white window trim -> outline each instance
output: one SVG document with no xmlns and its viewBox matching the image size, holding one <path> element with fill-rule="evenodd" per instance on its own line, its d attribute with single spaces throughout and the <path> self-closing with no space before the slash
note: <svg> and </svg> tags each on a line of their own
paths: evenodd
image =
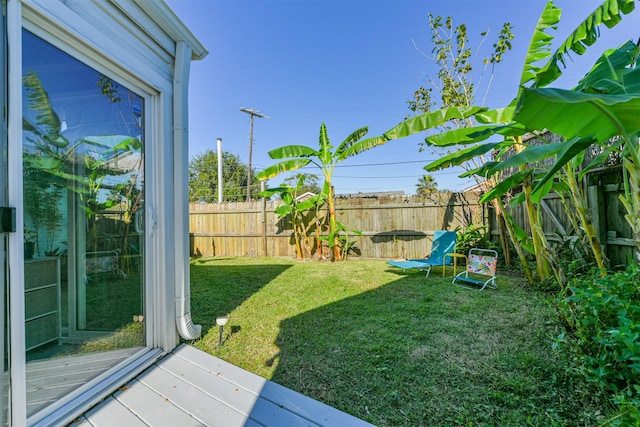
<svg viewBox="0 0 640 427">
<path fill-rule="evenodd" d="M 173 193 L 173 186 L 165 187 L 172 182 L 166 175 L 166 170 L 173 171 L 171 155 L 165 141 L 172 141 L 171 128 L 165 125 L 172 116 L 172 84 L 146 67 L 153 82 L 145 82 L 118 66 L 115 61 L 85 41 L 78 40 L 58 22 L 49 22 L 45 13 L 40 13 L 30 6 L 24 8 L 22 0 L 7 0 L 7 18 L 9 58 L 8 89 L 9 102 L 8 137 L 9 166 L 8 177 L 10 184 L 8 198 L 11 205 L 16 207 L 16 232 L 9 236 L 9 278 L 12 291 L 10 296 L 11 312 L 10 332 L 11 344 L 11 425 L 24 425 L 27 420 L 26 409 L 26 360 L 24 340 L 24 299 L 22 165 L 22 27 L 28 30 L 95 69 L 134 90 L 145 99 L 145 212 L 145 274 L 144 278 L 145 300 L 146 349 L 137 353 L 116 367 L 27 419 L 30 425 L 48 425 L 68 422 L 68 414 L 87 409 L 113 391 L 125 380 L 142 371 L 176 343 L 176 330 L 173 313 L 175 313 L 173 286 L 167 286 L 168 282 L 173 282 L 175 269 L 168 251 L 173 245 L 172 226 L 165 221 L 173 219 L 172 197 L 165 197 L 166 192 Z M 154 231 L 150 225 L 157 219 L 157 227 Z"/>
</svg>

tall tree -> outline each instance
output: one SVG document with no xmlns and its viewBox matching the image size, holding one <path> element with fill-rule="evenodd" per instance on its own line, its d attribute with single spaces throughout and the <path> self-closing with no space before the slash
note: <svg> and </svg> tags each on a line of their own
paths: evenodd
<svg viewBox="0 0 640 427">
<path fill-rule="evenodd" d="M 438 191 L 437 183 L 436 182 L 432 175 L 426 174 L 419 178 L 419 180 L 416 186 L 416 193 L 419 195 L 428 195 Z"/>
<path fill-rule="evenodd" d="M 430 54 L 420 51 L 424 56 L 435 64 L 439 70 L 436 78 L 428 78 L 427 86 L 420 86 L 414 93 L 413 99 L 407 102 L 412 113 L 424 113 L 441 108 L 456 107 L 468 107 L 472 105 L 484 105 L 488 93 L 492 84 L 494 67 L 503 60 L 506 53 L 511 50 L 514 37 L 511 24 L 507 22 L 503 23 L 500 31 L 490 50 L 481 62 L 482 71 L 479 77 L 474 78 L 473 70 L 478 65 L 472 60 L 481 54 L 481 47 L 489 36 L 489 30 L 481 33 L 482 40 L 474 52 L 470 44 L 466 24 L 462 24 L 455 26 L 451 17 L 436 16 L 429 14 L 429 29 L 433 46 Z M 500 237 L 506 263 L 510 264 L 509 238 L 507 233 L 509 217 L 505 215 L 505 210 L 498 200 L 492 200 L 494 210 L 498 213 Z M 477 124 L 472 116 L 462 120 L 455 119 L 442 125 L 442 130 L 467 128 Z M 476 168 L 491 159 L 481 154 L 460 165 L 468 171 Z M 492 178 L 484 179 L 477 175 L 473 175 L 478 185 L 486 192 L 492 189 L 497 184 Z M 484 88 L 484 94 L 481 104 L 476 103 L 478 92 Z M 482 80 L 488 67 L 490 69 L 488 82 L 484 84 Z M 526 262 L 522 249 L 516 245 L 516 250 L 521 256 L 521 261 Z M 430 144 L 426 140 L 421 149 Z M 452 149 L 448 146 L 445 150 Z"/>
<path fill-rule="evenodd" d="M 217 153 L 212 150 L 208 150 L 205 152 L 194 156 L 189 163 L 189 178 L 190 202 L 195 202 L 202 201 L 208 203 L 215 203 L 218 199 L 218 158 Z M 222 155 L 223 167 L 223 201 L 233 202 L 246 200 L 247 176 L 247 172 L 248 166 L 242 162 L 237 155 L 223 151 Z M 252 173 L 252 191 L 257 193 L 259 186 L 258 180 L 255 177 L 255 173 Z"/>
<path fill-rule="evenodd" d="M 294 175 L 289 177 L 284 180 L 284 184 L 288 185 L 297 189 L 298 196 L 307 192 L 316 194 L 320 194 L 322 190 L 321 185 L 319 182 L 319 176 L 315 174 L 297 173 Z"/>
</svg>

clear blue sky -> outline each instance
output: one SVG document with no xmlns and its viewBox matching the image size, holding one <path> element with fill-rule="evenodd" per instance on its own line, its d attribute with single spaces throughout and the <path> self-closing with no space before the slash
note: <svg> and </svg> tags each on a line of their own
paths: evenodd
<svg viewBox="0 0 640 427">
<path fill-rule="evenodd" d="M 474 51 L 481 32 L 490 29 L 492 35 L 484 45 L 488 48 L 505 21 L 514 25 L 514 48 L 496 69 L 486 106 L 494 108 L 506 106 L 515 94 L 532 31 L 546 2 L 541 0 L 508 0 L 384 1 L 358 0 L 328 1 L 166 0 L 169 5 L 211 53 L 204 60 L 192 62 L 189 95 L 189 123 L 190 155 L 216 149 L 216 138 L 223 138 L 223 150 L 239 155 L 243 162 L 248 163 L 250 115 L 240 111 L 240 107 L 255 108 L 271 118 L 255 118 L 252 166 L 258 171 L 275 162 L 268 157 L 268 151 L 282 145 L 299 144 L 317 147 L 320 125 L 324 121 L 334 147 L 357 128 L 369 126 L 369 136 L 378 135 L 402 121 L 409 113 L 407 101 L 428 76 L 436 77 L 437 68 L 416 49 L 431 52 L 428 14 L 452 16 L 455 24 L 466 23 Z M 382 191 L 402 191 L 412 195 L 425 164 L 443 154 L 428 150 L 418 152 L 423 135 L 390 142 L 346 160 L 333 176 L 337 194 Z M 639 37 L 640 11 L 634 11 L 612 30 L 602 29 L 602 38 L 585 57 L 577 57 L 556 86 L 571 88 L 590 67 L 602 51 Z M 586 0 L 559 0 L 554 3 L 564 11 L 559 28 L 554 34 L 556 46 L 601 2 Z M 439 188 L 461 190 L 474 182 L 457 178 L 460 171 L 448 170 L 434 174 Z M 286 175 L 270 179 L 269 186 L 279 185 Z M 473 80 L 480 78 L 481 64 L 477 61 Z M 305 168 L 300 172 L 317 173 L 317 169 Z M 480 85 L 488 83 L 487 71 Z"/>
</svg>

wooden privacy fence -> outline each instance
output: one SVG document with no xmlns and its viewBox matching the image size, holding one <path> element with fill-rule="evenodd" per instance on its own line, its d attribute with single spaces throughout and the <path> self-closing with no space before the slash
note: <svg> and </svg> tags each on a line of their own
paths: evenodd
<svg viewBox="0 0 640 427">
<path fill-rule="evenodd" d="M 610 266 L 614 267 L 628 264 L 629 259 L 633 257 L 633 251 L 635 246 L 632 229 L 625 218 L 626 210 L 619 198 L 624 192 L 621 167 L 617 165 L 595 169 L 588 173 L 582 183 L 587 199 L 592 222 L 597 232 L 600 243 L 605 246 L 605 251 Z M 569 244 L 576 234 L 574 228 L 565 212 L 560 196 L 554 193 L 550 193 L 541 201 L 542 215 L 542 226 L 548 240 L 558 245 Z M 530 236 L 531 230 L 528 221 L 525 206 L 521 204 L 510 209 L 514 219 Z M 494 215 L 490 215 L 490 224 L 495 236 L 497 232 L 497 223 Z"/>
<path fill-rule="evenodd" d="M 479 194 L 474 192 L 464 193 L 437 193 L 427 198 L 414 196 L 392 196 L 357 198 L 337 198 L 336 203 L 336 217 L 349 230 L 360 230 L 363 236 L 353 235 L 360 257 L 381 259 L 422 257 L 430 252 L 433 233 L 437 230 L 453 230 L 457 227 L 464 228 L 470 224 L 481 225 L 487 223 L 487 215 L 479 201 Z M 281 201 L 259 201 L 215 204 L 190 203 L 190 220 L 191 254 L 195 256 L 251 256 L 296 257 L 290 223 L 278 217 L 273 211 Z"/>
</svg>

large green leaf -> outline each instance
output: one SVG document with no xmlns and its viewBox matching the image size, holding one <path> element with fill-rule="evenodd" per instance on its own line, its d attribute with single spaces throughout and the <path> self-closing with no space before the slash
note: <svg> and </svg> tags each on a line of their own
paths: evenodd
<svg viewBox="0 0 640 427">
<path fill-rule="evenodd" d="M 531 254 L 535 254 L 535 248 L 534 248 L 531 236 L 525 231 L 515 222 L 512 224 L 513 228 L 516 235 L 516 239 L 520 242 L 521 246 Z"/>
<path fill-rule="evenodd" d="M 459 175 L 459 178 L 465 178 L 470 177 L 475 175 L 483 177 L 487 177 L 488 173 L 486 173 L 499 163 L 498 162 L 492 161 L 488 161 L 476 168 L 468 170 Z"/>
<path fill-rule="evenodd" d="M 515 107 L 506 107 L 502 108 L 484 111 L 485 112 L 480 112 L 474 115 L 475 119 L 480 123 L 485 124 L 506 124 L 511 122 L 515 111 Z"/>
<path fill-rule="evenodd" d="M 300 145 L 289 145 L 285 146 L 279 147 L 268 152 L 270 158 L 275 159 L 283 159 L 295 157 L 304 157 L 319 156 L 319 152 L 311 147 Z"/>
<path fill-rule="evenodd" d="M 610 94 L 634 93 L 633 85 L 635 81 L 628 81 L 630 88 L 625 88 L 623 81 L 624 76 L 630 72 L 629 66 L 634 64 L 638 51 L 638 47 L 632 41 L 628 41 L 616 49 L 609 49 L 603 53 L 592 68 L 580 81 L 578 85 L 572 90 L 583 92 L 590 92 Z"/>
<path fill-rule="evenodd" d="M 272 178 L 282 173 L 295 170 L 308 165 L 311 161 L 311 159 L 303 158 L 293 159 L 286 160 L 270 166 L 264 169 L 260 172 L 256 174 L 256 179 L 260 180 L 264 180 Z"/>
<path fill-rule="evenodd" d="M 326 126 L 323 121 L 321 125 L 319 137 L 319 150 L 317 155 L 321 163 L 326 166 L 331 164 L 333 160 L 334 156 L 332 149 L 333 148 L 330 142 L 327 131 Z"/>
<path fill-rule="evenodd" d="M 342 160 L 346 158 L 360 153 L 381 145 L 385 144 L 388 140 L 382 136 L 378 136 L 376 137 L 368 138 L 357 142 L 349 147 L 340 154 L 339 160 Z"/>
<path fill-rule="evenodd" d="M 518 153 L 505 159 L 495 166 L 488 172 L 492 174 L 508 168 L 517 168 L 526 164 L 538 162 L 554 155 L 562 149 L 565 143 L 561 142 L 559 143 L 537 145 L 532 145 L 525 148 L 525 149 Z"/>
<path fill-rule="evenodd" d="M 48 128 L 44 133 L 54 133 L 59 135 L 61 123 L 58 116 L 53 109 L 51 105 L 49 95 L 42 85 L 37 74 L 31 70 L 23 77 L 23 83 L 28 94 L 27 96 L 29 100 L 29 109 L 34 110 L 38 112 L 37 119 L 37 123 Z"/>
<path fill-rule="evenodd" d="M 455 107 L 449 107 L 420 115 L 406 120 L 385 132 L 383 136 L 388 140 L 403 138 L 426 130 L 435 128 L 444 124 L 448 121 L 454 119 L 466 119 L 481 111 L 486 111 L 487 109 L 483 107 L 473 106 L 457 106 Z"/>
<path fill-rule="evenodd" d="M 502 196 L 512 189 L 519 185 L 523 183 L 525 179 L 533 173 L 533 169 L 527 169 L 527 170 L 516 173 L 501 181 L 491 190 L 483 195 L 480 201 L 481 203 L 485 203 L 489 201 Z"/>
<path fill-rule="evenodd" d="M 594 139 L 586 137 L 588 138 L 576 138 L 566 142 L 562 143 L 562 150 L 558 152 L 556 161 L 552 167 L 537 183 L 532 192 L 534 194 L 538 193 L 544 190 L 544 187 L 547 181 L 551 180 L 562 167 L 577 155 L 582 152 L 592 144 L 594 143 Z"/>
<path fill-rule="evenodd" d="M 499 143 L 488 143 L 469 147 L 449 154 L 426 165 L 424 169 L 431 172 L 450 167 L 459 165 L 481 155 L 485 154 L 495 148 Z"/>
<path fill-rule="evenodd" d="M 346 158 L 348 156 L 341 156 L 347 150 L 354 144 L 362 138 L 368 133 L 368 127 L 363 127 L 351 133 L 338 147 L 335 152 L 338 156 L 342 158 Z"/>
<path fill-rule="evenodd" d="M 494 134 L 501 126 L 491 124 L 489 125 L 482 125 L 457 129 L 427 136 L 424 140 L 430 145 L 440 147 L 445 147 L 457 145 L 465 145 L 485 140 Z"/>
<path fill-rule="evenodd" d="M 634 0 L 606 0 L 593 12 L 587 17 L 577 27 L 558 48 L 549 61 L 536 73 L 533 87 L 541 87 L 546 86 L 557 79 L 562 73 L 560 66 L 566 67 L 566 61 L 570 50 L 578 54 L 583 54 L 588 46 L 592 45 L 600 35 L 598 27 L 603 24 L 609 28 L 615 26 L 621 19 L 621 14 L 627 14 L 635 9 Z"/>
<path fill-rule="evenodd" d="M 640 95 L 636 94 L 626 95 L 607 95 L 584 93 L 561 89 L 545 88 L 541 89 L 527 89 L 523 91 L 514 119 L 529 128 L 537 130 L 547 129 L 568 139 L 591 136 L 598 142 L 603 142 L 616 135 L 631 134 L 640 131 L 640 120 L 638 120 L 638 111 L 640 111 Z"/>
<path fill-rule="evenodd" d="M 506 125 L 499 124 L 485 125 L 481 125 L 453 130 L 431 135 L 426 138 L 427 144 L 442 147 L 457 145 L 466 145 L 487 140 L 494 135 L 500 135 L 505 137 L 514 136 L 520 136 L 526 133 L 527 129 L 519 123 L 512 122 Z"/>
<path fill-rule="evenodd" d="M 537 23 L 532 36 L 528 50 L 525 57 L 525 61 L 519 85 L 521 88 L 530 81 L 535 80 L 540 68 L 534 64 L 551 56 L 551 44 L 553 37 L 547 31 L 556 28 L 561 16 L 561 10 L 555 6 L 551 0 L 546 5 Z"/>
</svg>

